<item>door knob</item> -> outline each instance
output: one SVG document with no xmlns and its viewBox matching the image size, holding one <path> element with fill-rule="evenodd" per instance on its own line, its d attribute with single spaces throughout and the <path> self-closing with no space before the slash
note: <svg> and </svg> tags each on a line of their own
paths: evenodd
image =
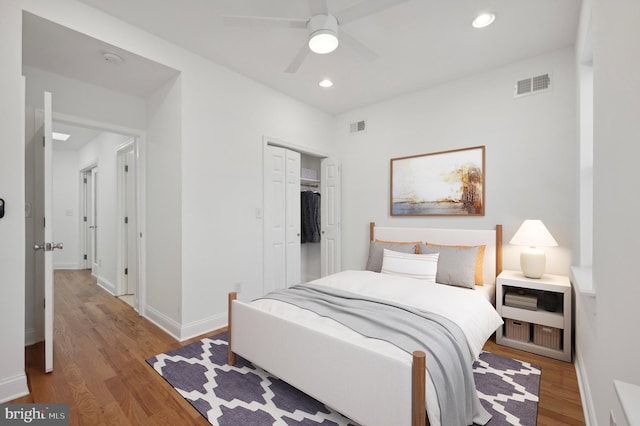
<svg viewBox="0 0 640 426">
<path fill-rule="evenodd" d="M 34 250 L 52 251 L 55 249 L 63 249 L 63 243 L 46 243 L 42 244 L 35 244 L 34 246 Z"/>
</svg>

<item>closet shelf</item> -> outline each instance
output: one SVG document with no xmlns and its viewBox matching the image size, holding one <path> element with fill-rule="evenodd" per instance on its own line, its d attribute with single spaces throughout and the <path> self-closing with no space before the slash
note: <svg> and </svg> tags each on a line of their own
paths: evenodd
<svg viewBox="0 0 640 426">
<path fill-rule="evenodd" d="M 320 182 L 320 180 L 316 179 L 302 178 L 300 179 L 301 183 L 306 183 L 319 184 Z"/>
</svg>

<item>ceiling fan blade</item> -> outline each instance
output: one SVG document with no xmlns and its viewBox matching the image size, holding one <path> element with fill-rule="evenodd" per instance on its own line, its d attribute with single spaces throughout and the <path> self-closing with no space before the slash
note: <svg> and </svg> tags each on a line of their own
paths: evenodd
<svg viewBox="0 0 640 426">
<path fill-rule="evenodd" d="M 307 20 L 303 19 L 276 18 L 266 17 L 242 16 L 236 16 L 228 15 L 223 17 L 223 23 L 228 26 L 258 27 L 277 28 L 284 28 L 307 29 Z"/>
<path fill-rule="evenodd" d="M 409 0 L 367 0 L 332 14 L 337 18 L 339 24 L 345 24 L 394 6 Z"/>
<path fill-rule="evenodd" d="M 285 70 L 285 73 L 296 73 L 302 64 L 304 60 L 310 51 L 307 42 L 305 42 L 292 61 L 289 65 Z"/>
<path fill-rule="evenodd" d="M 355 51 L 357 55 L 368 61 L 373 61 L 378 58 L 377 54 L 366 46 L 352 36 L 347 33 L 341 28 L 339 35 L 340 42 L 345 44 Z"/>
<path fill-rule="evenodd" d="M 330 12 L 328 12 L 328 8 L 326 0 L 308 0 L 311 13 L 311 17 L 320 14 L 326 15 Z"/>
</svg>

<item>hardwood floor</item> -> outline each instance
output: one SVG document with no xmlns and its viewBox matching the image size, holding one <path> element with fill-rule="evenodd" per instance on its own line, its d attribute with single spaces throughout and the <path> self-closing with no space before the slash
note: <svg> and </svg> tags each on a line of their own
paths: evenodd
<svg viewBox="0 0 640 426">
<path fill-rule="evenodd" d="M 145 359 L 196 340 L 178 342 L 135 312 L 129 305 L 99 288 L 88 271 L 55 271 L 54 371 L 49 374 L 43 373 L 43 344 L 34 345 L 26 349 L 26 364 L 31 395 L 11 402 L 34 403 L 69 403 L 70 425 L 205 425 L 210 424 L 194 409 L 146 363 Z M 538 425 L 585 425 L 575 370 L 571 364 L 500 346 L 491 341 L 485 346 L 486 350 L 536 364 L 542 367 L 542 375 L 538 416 Z"/>
</svg>

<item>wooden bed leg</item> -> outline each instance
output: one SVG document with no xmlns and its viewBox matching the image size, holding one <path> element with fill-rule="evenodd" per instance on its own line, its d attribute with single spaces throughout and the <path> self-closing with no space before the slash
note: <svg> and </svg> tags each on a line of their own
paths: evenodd
<svg viewBox="0 0 640 426">
<path fill-rule="evenodd" d="M 231 350 L 232 338 L 232 302 L 237 299 L 237 292 L 230 292 L 228 295 L 228 364 L 231 366 L 235 365 L 236 361 L 236 354 Z"/>
<path fill-rule="evenodd" d="M 422 351 L 413 351 L 412 376 L 412 426 L 427 426 L 429 423 L 426 413 L 426 392 L 425 388 L 426 384 L 426 354 Z"/>
</svg>

